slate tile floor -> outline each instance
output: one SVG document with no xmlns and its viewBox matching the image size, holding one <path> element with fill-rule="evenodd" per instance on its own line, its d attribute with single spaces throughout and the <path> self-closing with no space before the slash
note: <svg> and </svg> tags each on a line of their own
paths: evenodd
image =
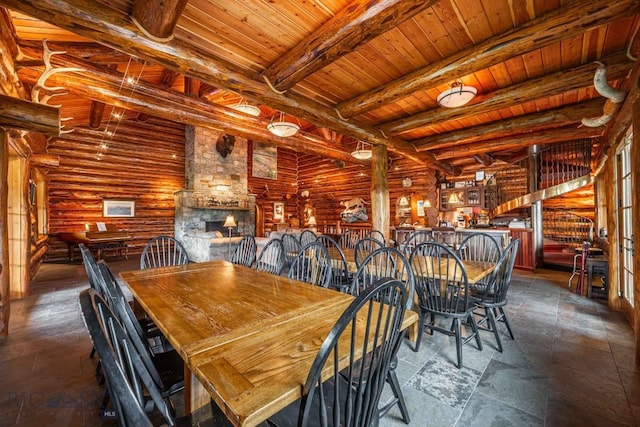
<svg viewBox="0 0 640 427">
<path fill-rule="evenodd" d="M 603 301 L 576 296 L 566 288 L 568 273 L 540 269 L 536 274 L 515 272 L 509 295 L 508 311 L 517 340 L 503 337 L 504 353 L 497 352 L 492 335 L 482 331 L 484 350 L 479 352 L 473 343 L 465 345 L 463 352 L 463 369 L 455 369 L 455 345 L 452 339 L 439 334 L 425 335 L 419 352 L 415 353 L 407 345 L 402 348 L 397 372 L 411 415 L 411 425 L 422 426 L 593 426 L 640 425 L 640 368 L 634 365 L 633 332 L 621 314 L 608 310 Z M 84 328 L 77 302 L 77 294 L 88 285 L 83 265 L 44 264 L 36 277 L 31 297 L 11 302 L 10 336 L 0 345 L 0 426 L 113 426 L 116 421 L 100 419 L 97 408 L 103 392 L 94 378 L 95 360 L 88 358 L 91 342 Z M 382 427 L 404 425 L 395 407 L 381 422 Z M 115 272 L 137 268 L 137 260 L 110 262 Z M 383 400 L 391 395 L 386 389 Z"/>
</svg>

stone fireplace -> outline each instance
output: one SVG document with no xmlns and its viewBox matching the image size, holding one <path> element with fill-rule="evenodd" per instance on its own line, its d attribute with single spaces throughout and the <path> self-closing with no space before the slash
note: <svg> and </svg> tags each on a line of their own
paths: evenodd
<svg viewBox="0 0 640 427">
<path fill-rule="evenodd" d="M 247 139 L 237 137 L 231 153 L 224 157 L 216 151 L 216 142 L 224 133 L 199 127 L 187 126 L 185 146 L 185 177 L 186 189 L 175 193 L 175 236 L 185 247 L 192 261 L 207 261 L 211 259 L 227 259 L 229 251 L 233 251 L 241 235 L 255 235 L 255 195 L 248 195 L 247 152 Z M 228 228 L 221 231 L 207 231 L 207 223 L 223 224 L 228 215 L 233 215 L 238 226 L 232 229 L 232 235 L 237 237 L 228 238 Z"/>
</svg>

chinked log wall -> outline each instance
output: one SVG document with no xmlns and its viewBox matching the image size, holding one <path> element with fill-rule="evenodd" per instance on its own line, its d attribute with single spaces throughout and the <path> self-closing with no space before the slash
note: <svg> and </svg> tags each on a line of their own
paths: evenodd
<svg viewBox="0 0 640 427">
<path fill-rule="evenodd" d="M 262 207 L 263 211 L 265 226 L 264 232 L 272 231 L 273 225 L 273 203 L 278 202 L 284 203 L 284 218 L 286 222 L 288 215 L 294 215 L 299 219 L 301 206 L 298 201 L 298 153 L 278 147 L 277 152 L 277 179 L 258 178 L 253 176 L 253 145 L 251 142 L 248 147 L 248 185 L 250 193 L 256 194 L 256 204 Z"/>
<path fill-rule="evenodd" d="M 316 209 L 316 217 L 318 224 L 318 228 L 321 232 L 324 225 L 335 226 L 336 221 L 340 219 L 340 213 L 344 208 L 338 202 L 359 197 L 370 203 L 371 175 L 371 168 L 352 164 L 339 168 L 332 161 L 315 156 L 300 154 L 299 159 L 299 191 L 308 190 L 310 194 L 310 200 Z M 433 207 L 427 213 L 431 222 L 426 225 L 434 225 L 438 213 L 436 205 L 437 200 L 435 171 L 403 159 L 393 159 L 390 163 L 388 175 L 389 185 L 391 225 L 396 225 L 396 201 L 403 195 L 412 196 L 414 216 L 410 222 L 420 222 L 424 224 L 427 217 L 416 217 L 415 200 L 429 200 Z M 402 182 L 405 177 L 411 178 L 412 184 L 410 188 L 403 188 Z M 371 215 L 371 205 L 367 209 L 370 225 Z M 342 222 L 343 227 L 350 226 Z M 353 225 L 364 224 L 357 222 Z"/>
<path fill-rule="evenodd" d="M 129 254 L 140 253 L 148 240 L 156 235 L 174 235 L 174 192 L 184 187 L 184 152 L 185 130 L 184 125 L 151 117 L 148 121 L 122 120 L 112 141 L 102 139 L 103 132 L 79 127 L 73 132 L 51 141 L 47 152 L 60 156 L 60 167 L 49 169 L 49 235 L 61 232 L 80 232 L 85 230 L 85 224 L 90 223 L 94 228 L 96 222 L 104 222 L 117 228 L 129 231 L 134 240 L 129 242 Z M 135 218 L 104 218 L 102 214 L 102 199 L 135 200 Z M 47 259 L 61 259 L 67 256 L 67 245 L 53 238 Z M 96 158 L 102 142 L 109 142 L 109 147 L 100 161 Z"/>
</svg>

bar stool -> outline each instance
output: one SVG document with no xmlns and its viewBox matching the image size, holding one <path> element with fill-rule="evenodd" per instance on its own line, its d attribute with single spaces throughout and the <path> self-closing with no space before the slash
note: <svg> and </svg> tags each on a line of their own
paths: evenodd
<svg viewBox="0 0 640 427">
<path fill-rule="evenodd" d="M 582 290 L 582 283 L 584 280 L 584 276 L 586 272 L 586 259 L 591 243 L 586 241 L 584 241 L 581 248 L 575 248 L 576 255 L 574 256 L 573 265 L 573 270 L 568 282 L 568 288 L 571 288 L 573 278 L 578 274 L 578 283 L 576 289 L 576 293 L 581 294 Z"/>
</svg>

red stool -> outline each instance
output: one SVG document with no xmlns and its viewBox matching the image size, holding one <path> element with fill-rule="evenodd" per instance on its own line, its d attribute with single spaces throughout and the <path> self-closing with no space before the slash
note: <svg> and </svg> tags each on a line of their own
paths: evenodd
<svg viewBox="0 0 640 427">
<path fill-rule="evenodd" d="M 578 282 L 576 288 L 576 294 L 582 295 L 583 291 L 585 274 L 586 274 L 586 264 L 587 258 L 589 254 L 590 242 L 584 241 L 581 249 L 577 248 L 575 249 L 578 253 L 574 256 L 573 269 L 572 273 L 569 279 L 568 287 L 571 288 L 572 281 L 575 276 L 578 275 Z M 578 260 L 579 262 L 579 268 L 578 265 Z"/>
</svg>

